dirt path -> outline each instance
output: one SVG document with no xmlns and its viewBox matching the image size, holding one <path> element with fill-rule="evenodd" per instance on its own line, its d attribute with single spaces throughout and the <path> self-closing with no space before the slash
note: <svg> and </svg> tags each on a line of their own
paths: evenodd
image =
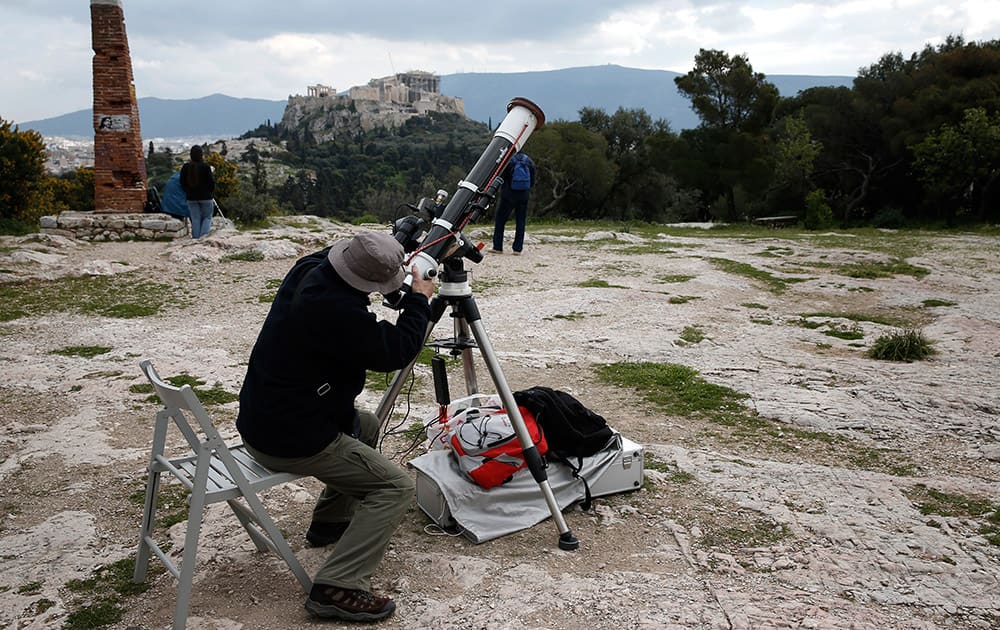
<svg viewBox="0 0 1000 630">
<path fill-rule="evenodd" d="M 648 451 L 646 483 L 641 490 L 600 499 L 592 512 L 569 509 L 565 519 L 583 543 L 576 553 L 558 551 L 551 521 L 482 545 L 429 533 L 428 520 L 414 505 L 375 578 L 375 587 L 395 597 L 398 611 L 382 628 L 987 628 L 1000 626 L 1000 547 L 987 541 L 988 515 L 1000 505 L 1000 293 L 1000 243 L 995 236 L 804 235 L 776 230 L 771 237 L 665 236 L 530 230 L 529 237 L 524 256 L 491 256 L 471 271 L 485 326 L 513 390 L 541 384 L 569 391 Z M 297 217 L 282 227 L 246 235 L 224 230 L 199 243 L 87 243 L 55 237 L 2 238 L 0 251 L 0 292 L 27 278 L 45 280 L 28 294 L 10 290 L 0 334 L 0 627 L 62 628 L 68 613 L 98 596 L 75 582 L 134 552 L 154 405 L 132 387 L 142 383 L 137 361 L 151 357 L 163 375 L 189 374 L 230 393 L 239 391 L 250 349 L 277 282 L 295 259 L 357 228 Z M 296 583 L 276 557 L 257 554 L 225 510 L 212 509 L 205 522 L 190 628 L 292 628 L 310 624 Z M 746 403 L 767 419 L 758 426 L 721 424 L 700 416 L 666 414 L 634 392 L 599 380 L 594 365 L 624 361 L 679 364 L 695 369 L 705 380 L 748 395 Z M 266 499 L 299 558 L 312 571 L 325 555 L 303 544 L 316 482 L 271 491 Z M 124 613 L 113 629 L 167 627 L 172 616 L 174 581 L 161 570 L 143 595 L 115 596 Z M 865 358 L 864 350 L 901 318 L 919 326 L 938 352 L 928 362 L 890 363 Z M 423 368 L 409 401 L 414 419 L 430 414 L 433 392 Z M 900 250 L 907 265 L 888 277 L 851 278 L 844 269 L 893 264 Z M 107 308 L 126 301 L 160 308 L 146 317 L 115 318 Z M 230 436 L 237 407 L 230 403 L 212 408 Z M 170 529 L 175 551 L 182 547 L 183 522 Z M 373 408 L 381 393 L 369 390 L 362 401 Z M 24 301 L 22 316 L 9 315 L 14 300 Z M 983 500 L 974 515 L 962 499 Z M 80 303 L 108 306 L 81 312 Z M 90 357 L 81 348 L 107 348 Z M 136 286 L 140 278 L 163 286 Z"/>
</svg>

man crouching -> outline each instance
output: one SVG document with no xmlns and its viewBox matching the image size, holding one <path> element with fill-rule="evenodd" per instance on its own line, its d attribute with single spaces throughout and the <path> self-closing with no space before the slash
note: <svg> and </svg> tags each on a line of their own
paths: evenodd
<svg viewBox="0 0 1000 630">
<path fill-rule="evenodd" d="M 374 413 L 355 409 L 355 399 L 364 387 L 367 370 L 390 372 L 406 367 L 419 352 L 425 340 L 435 285 L 413 269 L 412 290 L 404 296 L 396 324 L 378 320 L 369 308 L 369 293 L 391 293 L 402 286 L 404 248 L 388 234 L 366 231 L 299 260 L 284 278 L 253 348 L 241 394 L 237 427 L 252 456 L 269 469 L 314 476 L 326 485 L 315 506 L 306 539 L 313 546 L 337 545 L 317 574 L 305 606 L 314 616 L 354 621 L 376 621 L 390 616 L 396 607 L 392 599 L 371 593 L 370 578 L 382 559 L 392 535 L 411 503 L 415 485 L 409 474 L 374 449 L 380 425 Z"/>
</svg>

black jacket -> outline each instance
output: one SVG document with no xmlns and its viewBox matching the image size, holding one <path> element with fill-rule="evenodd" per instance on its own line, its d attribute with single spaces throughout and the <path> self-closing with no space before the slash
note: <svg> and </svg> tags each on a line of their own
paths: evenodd
<svg viewBox="0 0 1000 630">
<path fill-rule="evenodd" d="M 378 320 L 369 309 L 369 295 L 351 287 L 338 276 L 328 261 L 326 249 L 300 259 L 284 279 L 251 353 L 246 377 L 241 392 L 237 428 L 246 442 L 258 450 L 276 457 L 306 457 L 321 451 L 342 432 L 351 432 L 355 399 L 364 387 L 366 370 L 388 372 L 403 368 L 417 355 L 425 339 L 430 313 L 427 297 L 418 293 L 407 294 L 395 324 Z"/>
<path fill-rule="evenodd" d="M 210 165 L 204 162 L 196 162 L 192 161 L 184 164 L 181 170 L 180 181 L 181 186 L 185 193 L 186 197 L 189 201 L 208 200 L 213 199 L 215 184 L 214 176 Z"/>
</svg>

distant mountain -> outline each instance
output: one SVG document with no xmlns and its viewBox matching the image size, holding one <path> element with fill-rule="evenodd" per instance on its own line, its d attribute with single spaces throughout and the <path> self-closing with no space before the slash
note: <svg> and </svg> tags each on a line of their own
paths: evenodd
<svg viewBox="0 0 1000 630">
<path fill-rule="evenodd" d="M 222 139 L 240 135 L 269 121 L 276 124 L 281 120 L 287 100 L 276 101 L 247 98 L 236 98 L 220 94 L 214 94 L 202 98 L 179 100 L 172 100 L 149 97 L 139 98 L 137 103 L 139 111 L 141 129 L 143 138 L 205 136 L 212 136 Z M 46 136 L 76 136 L 93 137 L 93 111 L 89 108 L 48 119 L 19 123 L 20 129 L 32 129 Z"/>
<path fill-rule="evenodd" d="M 466 114 L 470 119 L 498 124 L 506 114 L 506 106 L 512 97 L 525 97 L 539 105 L 548 120 L 577 120 L 581 107 L 596 107 L 612 113 L 620 107 L 645 109 L 654 119 L 666 119 L 675 131 L 697 126 L 699 122 L 688 101 L 678 93 L 673 80 L 679 73 L 669 71 L 626 68 L 614 64 L 547 71 L 515 73 L 461 73 L 441 76 L 441 93 L 464 99 Z M 241 98 L 216 94 L 202 98 L 175 101 L 147 96 L 138 100 L 142 132 L 144 138 L 210 136 L 221 139 L 237 136 L 268 121 L 276 123 L 281 120 L 287 101 Z M 92 109 L 86 109 L 48 119 L 19 123 L 20 129 L 33 129 L 46 136 L 93 137 Z M 783 96 L 793 96 L 803 89 L 819 86 L 851 86 L 854 77 L 844 76 L 769 75 L 767 79 L 776 85 Z"/>
<path fill-rule="evenodd" d="M 505 116 L 507 104 L 511 98 L 519 96 L 532 100 L 544 111 L 547 121 L 562 120 L 578 120 L 581 107 L 600 108 L 610 114 L 620 108 L 642 108 L 654 119 L 666 119 L 675 131 L 696 127 L 700 121 L 690 107 L 690 102 L 678 92 L 674 80 L 680 73 L 661 70 L 646 70 L 610 65 L 521 73 L 466 73 L 441 75 L 441 93 L 463 98 L 467 116 L 475 120 L 492 121 L 494 127 Z M 775 84 L 782 96 L 793 96 L 807 88 L 821 86 L 852 86 L 853 77 L 839 76 L 768 75 L 767 80 Z"/>
</svg>

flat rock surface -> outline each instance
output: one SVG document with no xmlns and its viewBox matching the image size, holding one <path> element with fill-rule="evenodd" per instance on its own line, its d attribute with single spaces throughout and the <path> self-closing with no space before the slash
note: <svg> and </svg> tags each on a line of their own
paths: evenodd
<svg viewBox="0 0 1000 630">
<path fill-rule="evenodd" d="M 560 552 L 552 520 L 481 545 L 441 533 L 414 504 L 372 582 L 398 604 L 384 628 L 992 628 L 1000 626 L 1000 547 L 987 538 L 1000 502 L 1000 238 L 988 235 L 952 233 L 800 233 L 789 228 L 737 236 L 692 230 L 656 235 L 586 231 L 568 226 L 530 230 L 523 256 L 493 255 L 468 269 L 485 328 L 512 390 L 542 385 L 569 391 L 646 451 L 646 483 L 637 491 L 598 498 L 592 511 L 566 510 L 565 519 L 582 543 L 578 552 Z M 141 389 L 140 359 L 151 358 L 162 375 L 190 374 L 223 391 L 238 393 L 252 345 L 280 279 L 297 258 L 360 229 L 309 217 L 292 217 L 271 229 L 244 233 L 222 229 L 203 241 L 95 243 L 46 236 L 0 237 L 0 285 L 7 312 L 0 333 L 0 627 L 59 628 L 89 597 L 74 586 L 99 567 L 134 555 L 155 405 Z M 210 508 L 203 527 L 189 628 L 292 628 L 310 624 L 298 585 L 277 556 L 259 554 L 224 505 Z M 603 382 L 596 367 L 620 361 L 688 365 L 707 381 L 745 395 L 754 422 L 725 424 L 702 414 L 668 414 L 633 389 Z M 306 547 L 303 536 L 319 484 L 309 479 L 265 492 L 266 503 L 303 564 L 312 572 L 324 562 L 325 550 Z M 146 593 L 116 598 L 124 613 L 113 629 L 170 627 L 176 582 L 154 562 Z M 874 341 L 905 326 L 920 330 L 937 352 L 925 361 L 895 364 L 865 356 Z M 429 369 L 417 365 L 414 384 L 399 397 L 394 425 L 421 422 L 435 410 Z M 145 316 L 122 318 L 116 310 L 80 306 L 98 299 L 153 307 Z M 235 438 L 236 402 L 208 407 L 227 437 Z M 402 436 L 390 436 L 383 450 L 402 462 L 422 451 Z M 157 530 L 179 553 L 186 522 Z M 451 361 L 452 396 L 463 395 L 461 368 Z M 373 384 L 359 402 L 373 409 L 382 395 Z M 896 271 L 877 278 L 849 272 L 873 266 Z M 479 389 L 491 392 L 488 372 L 479 365 Z M 980 507 L 944 510 L 943 499 Z M 433 337 L 451 336 L 451 322 L 444 321 Z M 469 237 L 487 241 L 489 233 L 474 225 Z M 392 319 L 395 312 L 376 304 L 380 316 Z"/>
</svg>

